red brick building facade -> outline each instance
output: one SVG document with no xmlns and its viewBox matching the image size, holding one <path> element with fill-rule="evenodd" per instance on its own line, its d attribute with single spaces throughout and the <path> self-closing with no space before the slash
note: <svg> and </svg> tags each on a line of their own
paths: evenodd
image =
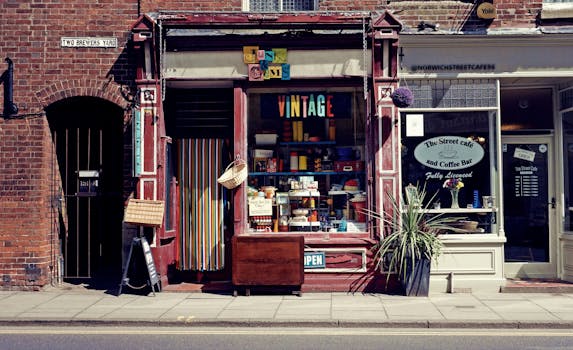
<svg viewBox="0 0 573 350">
<path fill-rule="evenodd" d="M 162 1 L 158 0 L 106 1 L 21 1 L 10 0 L 0 2 L 0 56 L 13 62 L 13 86 L 3 83 L 4 97 L 10 88 L 17 113 L 4 113 L 0 118 L 0 262 L 1 289 L 37 290 L 60 281 L 61 276 L 84 278 L 94 276 L 107 259 L 114 263 L 113 270 L 121 265 L 126 243 L 125 231 L 132 229 L 122 224 L 123 208 L 139 189 L 138 178 L 133 176 L 132 115 L 138 102 L 137 61 L 132 33 L 133 27 L 144 14 L 243 13 L 244 1 Z M 476 17 L 477 2 L 468 1 L 375 1 L 317 0 L 318 12 L 326 13 L 367 12 L 383 13 L 388 10 L 402 25 L 405 31 L 416 32 L 420 22 L 439 24 L 440 28 L 464 34 L 483 33 L 493 30 L 537 29 L 541 20 L 542 0 L 517 1 L 511 0 L 495 1 L 496 18 L 485 21 Z M 77 245 L 100 245 L 87 248 L 88 257 L 83 257 L 83 251 L 67 252 L 73 271 L 63 272 L 62 256 L 67 235 L 80 234 L 74 241 Z M 112 39 L 111 43 L 71 44 L 65 38 Z M 97 200 L 83 186 L 83 176 L 90 181 L 96 178 L 95 191 L 103 191 Z M 162 199 L 165 185 L 161 175 L 157 175 L 157 199 Z M 158 257 L 161 273 L 166 275 L 168 263 Z M 0 111 L 7 111 L 5 97 L 0 103 Z M 154 75 L 148 83 L 159 84 L 158 76 Z M 561 25 L 560 19 L 550 19 L 551 25 Z M 71 212 L 78 213 L 73 223 L 68 217 Z M 105 209 L 117 208 L 116 214 L 109 214 Z M 0 72 L 9 70 L 7 65 L 0 65 Z M 98 174 L 86 172 L 97 168 Z M 88 237 L 80 236 L 91 231 Z"/>
</svg>

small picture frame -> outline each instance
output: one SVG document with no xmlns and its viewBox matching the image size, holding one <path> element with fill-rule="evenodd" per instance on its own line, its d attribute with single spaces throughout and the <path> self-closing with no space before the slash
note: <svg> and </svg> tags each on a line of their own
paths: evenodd
<svg viewBox="0 0 573 350">
<path fill-rule="evenodd" d="M 409 184 L 409 185 L 405 187 L 406 203 L 407 205 L 411 205 L 415 207 L 420 207 L 421 205 L 418 191 L 417 187 L 411 184 Z"/>
<path fill-rule="evenodd" d="M 141 92 L 140 100 L 142 104 L 155 104 L 156 102 L 156 89 L 154 88 L 143 88 L 142 87 Z"/>
</svg>

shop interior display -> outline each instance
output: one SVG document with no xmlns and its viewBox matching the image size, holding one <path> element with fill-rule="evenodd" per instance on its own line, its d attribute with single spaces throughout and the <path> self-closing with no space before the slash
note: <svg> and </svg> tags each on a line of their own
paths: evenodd
<svg viewBox="0 0 573 350">
<path fill-rule="evenodd" d="M 364 158 L 364 147 L 337 140 L 337 120 L 301 120 L 297 118 L 283 120 L 280 130 L 274 131 L 255 130 L 254 142 L 250 144 L 249 150 L 251 171 L 248 180 L 249 214 L 250 228 L 255 231 L 274 232 L 366 232 L 366 219 L 361 211 L 366 205 Z"/>
</svg>

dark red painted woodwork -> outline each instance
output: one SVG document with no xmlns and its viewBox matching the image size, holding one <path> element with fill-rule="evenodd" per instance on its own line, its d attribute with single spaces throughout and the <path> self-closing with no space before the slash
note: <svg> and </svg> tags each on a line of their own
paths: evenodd
<svg viewBox="0 0 573 350">
<path fill-rule="evenodd" d="M 239 235 L 232 238 L 232 282 L 238 286 L 300 286 L 304 281 L 303 257 L 304 253 L 304 238 L 300 236 L 262 235 Z"/>
</svg>

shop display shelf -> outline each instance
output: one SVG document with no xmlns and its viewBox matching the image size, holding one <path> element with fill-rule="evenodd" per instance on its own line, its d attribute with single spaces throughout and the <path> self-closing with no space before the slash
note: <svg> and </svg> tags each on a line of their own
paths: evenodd
<svg viewBox="0 0 573 350">
<path fill-rule="evenodd" d="M 282 146 L 304 146 L 323 145 L 334 145 L 337 143 L 334 141 L 301 141 L 299 142 L 279 142 L 278 144 Z"/>
<path fill-rule="evenodd" d="M 292 190 L 288 192 L 290 198 L 291 197 L 320 197 L 320 193 L 319 191 L 307 190 Z"/>
<path fill-rule="evenodd" d="M 431 209 L 425 209 L 421 208 L 420 211 L 430 214 L 484 214 L 497 212 L 497 208 L 457 208 L 453 209 L 451 208 Z"/>
<path fill-rule="evenodd" d="M 362 175 L 366 173 L 363 171 L 344 171 L 340 172 L 328 171 L 322 171 L 320 172 L 249 172 L 249 176 L 320 176 L 353 175 Z"/>
</svg>

